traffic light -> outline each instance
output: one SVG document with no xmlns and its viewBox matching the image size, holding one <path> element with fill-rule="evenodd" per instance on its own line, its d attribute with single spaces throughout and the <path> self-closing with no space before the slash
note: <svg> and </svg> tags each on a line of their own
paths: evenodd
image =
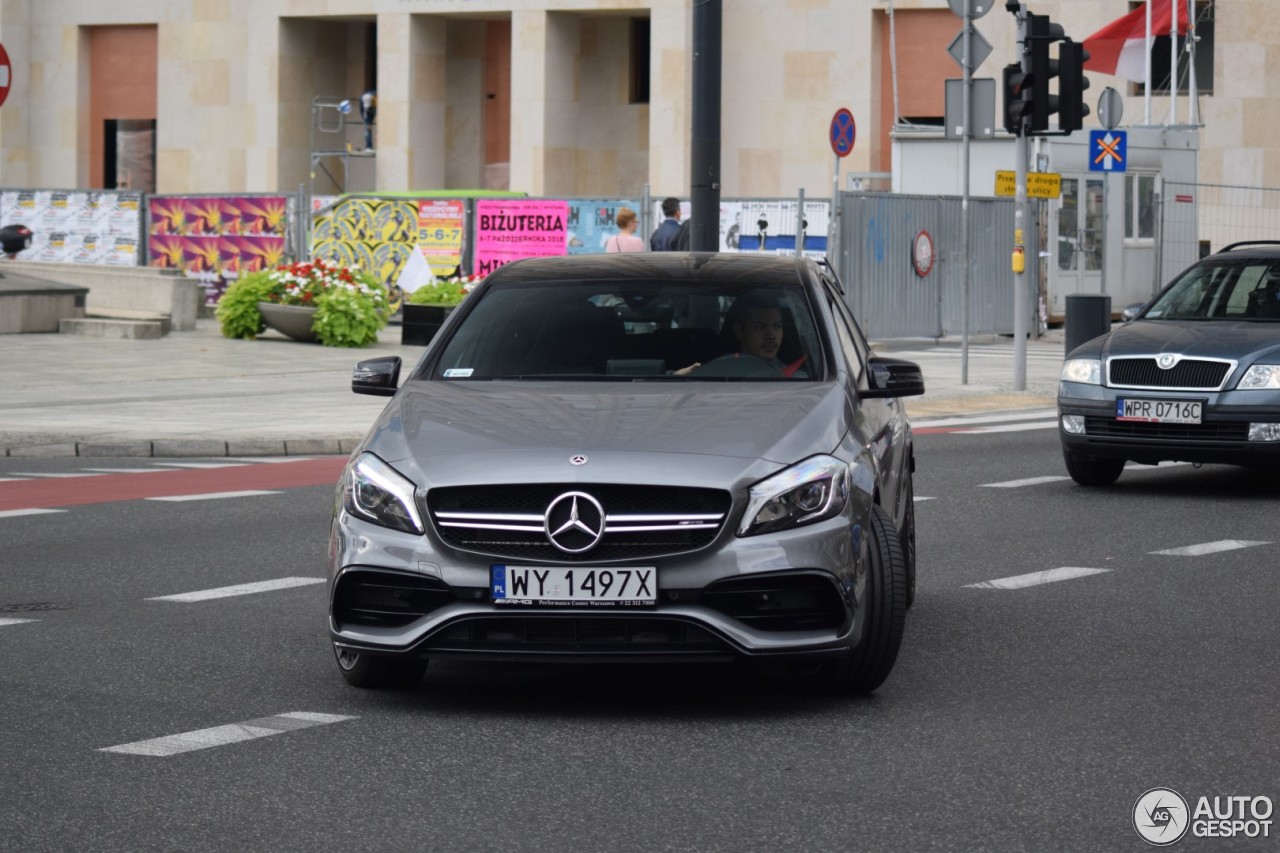
<svg viewBox="0 0 1280 853">
<path fill-rule="evenodd" d="M 1084 90 L 1088 89 L 1090 84 L 1088 78 L 1083 75 L 1083 65 L 1091 57 L 1081 43 L 1066 40 L 1059 47 L 1059 131 L 1066 133 L 1081 129 L 1083 117 L 1090 114 L 1090 109 L 1083 101 Z"/>
<path fill-rule="evenodd" d="M 1026 35 L 1030 57 L 1031 91 L 1032 104 L 1029 131 L 1033 133 L 1049 130 L 1049 117 L 1059 111 L 1060 96 L 1050 94 L 1050 81 L 1059 75 L 1059 62 L 1049 56 L 1051 43 L 1066 38 L 1062 26 L 1052 22 L 1047 15 L 1028 13 Z"/>
<path fill-rule="evenodd" d="M 1007 132 L 1016 136 L 1022 135 L 1023 127 L 1023 118 L 1030 113 L 1032 106 L 1030 99 L 1031 91 L 1031 75 L 1023 71 L 1019 63 L 1013 63 L 1004 67 L 1003 72 L 1004 114 L 1004 127 Z"/>
</svg>

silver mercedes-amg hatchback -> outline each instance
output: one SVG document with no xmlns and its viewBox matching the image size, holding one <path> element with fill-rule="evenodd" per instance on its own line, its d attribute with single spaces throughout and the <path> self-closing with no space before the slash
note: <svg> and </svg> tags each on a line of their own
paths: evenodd
<svg viewBox="0 0 1280 853">
<path fill-rule="evenodd" d="M 329 625 L 339 670 L 353 686 L 401 686 L 418 683 L 430 659 L 629 662 L 771 659 L 783 661 L 803 684 L 838 692 L 874 691 L 893 669 L 915 585 L 912 434 L 899 397 L 924 393 L 916 364 L 872 355 L 831 270 L 808 259 L 776 256 L 656 253 L 560 257 L 519 261 L 498 269 L 455 310 L 401 386 L 399 357 L 362 361 L 353 375 L 353 391 L 393 397 L 345 468 L 337 493 L 329 550 Z"/>
</svg>

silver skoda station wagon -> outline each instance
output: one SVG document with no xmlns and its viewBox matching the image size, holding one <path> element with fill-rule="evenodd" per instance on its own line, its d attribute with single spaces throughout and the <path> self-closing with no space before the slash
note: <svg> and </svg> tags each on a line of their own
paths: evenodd
<svg viewBox="0 0 1280 853">
<path fill-rule="evenodd" d="M 912 433 L 899 398 L 925 391 L 917 364 L 873 355 L 830 268 L 800 257 L 656 253 L 535 258 L 501 266 L 456 308 L 402 384 L 398 356 L 363 361 L 353 373 L 353 391 L 392 398 L 347 464 L 337 491 L 329 548 L 329 628 L 339 670 L 348 683 L 365 688 L 414 685 L 432 659 L 624 662 L 778 660 L 807 688 L 861 694 L 880 687 L 894 665 L 916 584 Z"/>
</svg>

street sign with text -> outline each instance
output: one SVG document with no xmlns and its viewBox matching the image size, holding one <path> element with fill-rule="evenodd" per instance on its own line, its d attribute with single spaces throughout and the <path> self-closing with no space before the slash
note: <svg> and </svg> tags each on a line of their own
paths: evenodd
<svg viewBox="0 0 1280 853">
<path fill-rule="evenodd" d="M 1057 173 L 1028 172 L 1027 177 L 1027 195 L 1031 198 L 1058 198 L 1061 194 L 1061 175 Z M 996 196 L 1005 196 L 1012 197 L 1016 195 L 1016 175 L 1015 171 L 998 170 L 996 174 L 995 192 Z"/>
</svg>

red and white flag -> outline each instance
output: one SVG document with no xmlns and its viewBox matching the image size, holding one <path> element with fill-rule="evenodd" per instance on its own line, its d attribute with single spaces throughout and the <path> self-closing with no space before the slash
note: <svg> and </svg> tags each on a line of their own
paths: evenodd
<svg viewBox="0 0 1280 853">
<path fill-rule="evenodd" d="M 1112 75 L 1141 83 L 1145 80 L 1146 20 L 1146 3 L 1122 17 L 1112 22 L 1084 40 L 1083 45 L 1091 58 L 1083 64 L 1086 70 Z M 1168 35 L 1171 28 L 1173 6 L 1177 8 L 1179 36 L 1187 33 L 1187 3 L 1183 0 L 1148 0 L 1151 4 L 1151 34 L 1153 38 Z"/>
</svg>

